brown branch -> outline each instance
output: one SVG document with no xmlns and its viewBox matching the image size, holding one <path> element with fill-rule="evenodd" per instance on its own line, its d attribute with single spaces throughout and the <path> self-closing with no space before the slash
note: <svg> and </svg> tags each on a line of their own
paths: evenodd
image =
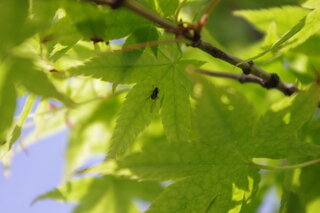
<svg viewBox="0 0 320 213">
<path fill-rule="evenodd" d="M 120 7 L 121 5 L 122 7 L 122 5 L 125 0 L 84 0 L 82 1 L 92 2 L 98 5 L 107 5 L 111 7 L 112 9 L 116 9 Z"/>
<path fill-rule="evenodd" d="M 220 59 L 229 63 L 242 69 L 244 74 L 249 75 L 247 74 L 251 74 L 260 78 L 266 83 L 264 83 L 264 87 L 269 89 L 274 88 L 275 88 L 281 91 L 286 95 L 289 96 L 298 91 L 298 89 L 292 84 L 286 83 L 281 81 L 278 75 L 273 73 L 269 73 L 263 70 L 257 66 L 251 61 L 247 62 L 245 62 L 241 59 L 227 53 L 205 41 L 200 40 L 198 41 L 193 43 L 193 46 L 200 49 L 214 57 Z"/>
<path fill-rule="evenodd" d="M 199 69 L 192 66 L 188 67 L 188 70 L 192 72 L 192 71 L 198 73 L 214 77 L 231 79 L 239 81 L 241 83 L 255 83 L 260 85 L 263 87 L 265 87 L 265 82 L 260 78 L 256 76 L 252 75 L 241 74 L 233 73 L 229 73 L 217 71 L 212 71 L 203 69 Z"/>
<path fill-rule="evenodd" d="M 273 73 L 269 73 L 263 70 L 257 66 L 251 61 L 247 62 L 239 58 L 229 54 L 207 42 L 203 41 L 198 34 L 197 30 L 197 25 L 185 27 L 171 22 L 145 7 L 139 3 L 133 0 L 83 0 L 93 2 L 97 4 L 108 5 L 115 9 L 122 6 L 147 19 L 158 25 L 160 27 L 164 28 L 167 32 L 175 34 L 177 36 L 181 36 L 187 40 L 186 43 L 189 43 L 193 47 L 200 49 L 214 57 L 224 61 L 242 69 L 243 73 L 246 75 L 250 74 L 259 78 L 263 79 L 263 87 L 269 89 L 274 88 L 279 90 L 288 97 L 299 90 L 292 84 L 286 83 L 282 81 L 277 74 Z"/>
<path fill-rule="evenodd" d="M 160 45 L 171 44 L 181 43 L 185 41 L 184 40 L 177 38 L 178 39 L 164 40 L 160 40 L 144 42 L 136 44 L 131 44 L 123 46 L 121 49 L 118 50 L 114 50 L 110 52 L 125 52 L 140 49 L 138 48 L 143 48 L 156 46 Z"/>
</svg>

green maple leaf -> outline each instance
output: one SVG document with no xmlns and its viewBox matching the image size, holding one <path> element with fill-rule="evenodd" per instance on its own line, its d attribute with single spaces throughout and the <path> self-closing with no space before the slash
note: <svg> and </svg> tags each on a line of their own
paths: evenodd
<svg viewBox="0 0 320 213">
<path fill-rule="evenodd" d="M 319 99 L 319 86 L 314 86 L 310 91 L 300 94 L 286 111 L 291 113 L 292 122 L 288 122 L 286 126 L 280 129 L 283 133 L 279 133 L 274 141 L 271 132 L 277 136 L 276 130 L 283 121 L 281 116 L 276 116 L 267 122 L 268 114 L 257 122 L 257 118 L 252 107 L 245 100 L 241 95 L 232 90 L 215 88 L 205 82 L 203 86 L 203 91 L 196 108 L 195 127 L 198 133 L 198 141 L 190 142 L 185 142 L 149 144 L 140 152 L 128 156 L 119 162 L 120 168 L 128 168 L 136 175 L 143 179 L 168 180 L 176 180 L 153 203 L 148 212 L 229 212 L 240 212 L 242 205 L 248 203 L 257 188 L 259 180 L 258 169 L 250 163 L 253 158 L 270 156 L 278 159 L 291 156 L 295 153 L 301 154 L 297 149 L 305 150 L 309 148 L 309 144 L 300 142 L 291 148 L 292 131 L 296 131 L 309 119 L 316 107 L 316 103 Z M 303 153 L 305 156 L 312 155 L 319 155 L 319 146 L 312 146 L 315 150 Z M 303 108 L 306 113 L 299 113 L 298 108 Z"/>
<path fill-rule="evenodd" d="M 133 55 L 130 51 L 126 53 L 107 53 L 100 57 L 93 58 L 89 62 L 82 66 L 76 67 L 70 70 L 71 75 L 83 75 L 101 79 L 102 80 L 117 83 L 117 84 L 132 83 L 138 82 L 144 80 L 145 76 L 154 75 L 160 70 L 169 65 L 168 61 L 162 58 L 156 59 L 151 52 L 146 52 L 137 58 L 135 54 L 137 53 L 135 51 Z"/>
<path fill-rule="evenodd" d="M 31 111 L 36 99 L 36 96 L 32 94 L 30 94 L 26 100 L 22 111 L 19 116 L 19 120 L 16 123 L 11 129 L 11 131 L 8 136 L 8 150 L 10 150 L 14 142 L 20 137 L 22 129 L 24 123 L 27 119 L 29 114 Z"/>
<path fill-rule="evenodd" d="M 286 212 L 318 212 L 318 206 L 317 201 L 320 196 L 320 185 L 317 180 L 318 180 L 318 176 L 320 169 L 319 163 L 314 165 L 303 168 L 290 171 L 285 174 L 285 178 L 281 186 L 283 191 L 281 201 L 281 212 L 285 213 Z"/>
<path fill-rule="evenodd" d="M 1 2 L 0 15 L 0 24 L 2 27 L 0 37 L 1 42 L 0 45 L 0 56 L 5 58 L 12 47 L 18 45 L 23 42 L 26 38 L 30 36 L 34 33 L 34 28 L 28 20 L 27 21 L 29 4 L 26 0 L 22 2 L 18 0 L 5 0 Z M 8 20 L 12 20 L 11 24 L 8 24 Z"/>
<path fill-rule="evenodd" d="M 159 33 L 156 28 L 152 26 L 148 26 L 148 27 L 141 28 L 137 30 L 128 37 L 125 42 L 124 46 L 129 45 L 142 44 L 148 42 L 154 42 L 158 40 L 159 38 Z M 158 47 L 156 46 L 152 46 L 154 47 L 151 47 L 152 52 L 157 56 Z M 138 59 L 139 55 L 143 52 L 140 50 L 143 50 L 147 47 L 142 47 L 141 49 L 136 51 L 136 56 Z"/>
<path fill-rule="evenodd" d="M 53 190 L 37 197 L 33 202 L 34 203 L 40 200 L 47 199 L 54 199 L 69 202 L 80 202 L 72 212 L 77 213 L 136 213 L 140 212 L 133 202 L 134 197 L 146 201 L 153 200 L 156 195 L 160 193 L 162 189 L 159 184 L 152 182 L 139 182 L 118 177 L 110 176 L 105 176 L 100 178 L 84 178 L 68 182 Z"/>
<path fill-rule="evenodd" d="M 158 13 L 162 16 L 167 17 L 173 16 L 175 12 L 179 5 L 179 1 L 177 0 L 164 0 L 160 1 L 148 0 L 137 0 L 140 2 L 145 6 Z"/>
<path fill-rule="evenodd" d="M 225 96 L 226 102 L 229 97 L 230 104 L 234 104 L 234 109 L 230 110 L 227 105 L 221 103 L 221 97 L 226 94 L 219 90 L 212 89 L 209 85 L 204 88 L 204 93 L 197 106 L 196 113 L 196 122 L 199 135 L 199 141 L 188 143 L 183 141 L 169 144 L 153 144 L 148 147 L 141 153 L 133 154 L 120 163 L 121 167 L 129 168 L 136 174 L 143 178 L 162 180 L 168 180 L 173 179 L 178 181 L 173 184 L 154 202 L 149 211 L 152 212 L 226 212 L 227 208 L 240 210 L 243 200 L 247 200 L 256 187 L 259 177 L 256 169 L 249 166 L 248 161 L 249 159 L 245 152 L 242 151 L 245 147 L 243 142 L 249 133 L 245 130 L 252 128 L 254 119 L 252 119 L 254 112 L 250 106 L 240 97 L 232 94 Z M 232 191 L 237 191 L 237 196 L 232 197 Z M 244 119 L 243 123 L 235 122 L 237 119 Z"/>
<path fill-rule="evenodd" d="M 98 7 L 93 4 L 84 2 L 68 1 L 64 1 L 64 7 L 67 11 L 67 15 L 85 39 L 90 39 L 94 38 L 106 40 L 106 41 L 116 39 L 122 38 L 126 36 L 137 29 L 151 25 L 151 23 L 139 16 L 133 13 L 121 8 L 119 10 L 115 11 L 107 7 Z"/>
<path fill-rule="evenodd" d="M 13 121 L 13 117 L 16 104 L 17 93 L 16 85 L 20 86 L 21 85 L 31 92 L 46 98 L 55 98 L 59 100 L 70 107 L 74 103 L 67 97 L 58 91 L 55 87 L 49 80 L 47 76 L 43 72 L 35 70 L 31 60 L 26 58 L 12 57 L 12 62 L 3 63 L 2 67 L 2 73 L 0 77 L 0 91 L 1 95 L 0 102 L 0 106 L 4 108 L 2 117 L 2 121 L 0 125 L 0 141 L 2 145 L 6 144 L 9 145 L 6 149 L 10 147 L 15 140 L 20 136 L 21 132 L 22 125 L 26 119 L 28 113 L 31 109 L 33 102 L 29 104 L 27 112 L 22 114 L 21 119 L 14 129 L 11 133 L 11 135 L 7 135 L 9 129 Z"/>
<path fill-rule="evenodd" d="M 132 146 L 135 139 L 144 129 L 151 122 L 154 115 L 161 106 L 162 111 L 161 116 L 165 132 L 169 140 L 187 140 L 191 127 L 191 108 L 189 99 L 192 84 L 188 79 L 185 71 L 185 67 L 190 64 L 200 66 L 202 62 L 191 60 L 182 60 L 180 50 L 177 44 L 160 46 L 156 55 L 147 49 L 143 52 L 132 51 L 130 52 L 106 54 L 95 58 L 82 66 L 73 68 L 69 71 L 74 75 L 84 75 L 112 82 L 116 84 L 125 83 L 137 83 L 129 92 L 124 103 L 120 110 L 111 142 L 109 154 L 111 158 L 126 153 Z M 151 98 L 154 88 L 157 88 L 159 92 L 155 98 Z"/>
<path fill-rule="evenodd" d="M 254 60 L 259 58 L 270 52 L 279 52 L 284 53 L 291 49 L 295 48 L 302 44 L 310 38 L 318 33 L 320 29 L 320 25 L 318 23 L 320 16 L 320 9 L 316 8 L 316 9 L 309 11 L 304 17 L 299 20 L 295 19 L 296 23 L 291 28 L 281 35 L 281 37 L 277 40 L 264 51 L 247 60 Z M 271 9 L 259 11 L 240 11 L 236 12 L 237 15 L 244 16 L 255 24 L 259 29 L 266 28 L 266 23 L 271 23 L 276 20 L 277 25 L 282 32 L 287 27 L 289 23 L 287 17 L 290 16 L 300 17 L 307 11 L 301 8 L 293 7 L 285 7 L 280 9 L 278 8 Z M 307 2 L 306 6 L 315 7 L 317 6 L 311 0 L 309 3 Z M 283 15 L 287 13 L 291 15 Z"/>
<path fill-rule="evenodd" d="M 319 151 L 318 147 L 312 144 L 305 144 L 298 136 L 299 131 L 306 122 L 310 120 L 316 109 L 319 98 L 319 86 L 315 85 L 309 91 L 300 93 L 296 98 L 291 106 L 277 112 L 270 111 L 263 116 L 256 125 L 254 129 L 254 135 L 256 139 L 255 148 L 252 153 L 253 155 L 261 157 L 276 158 L 297 157 L 309 154 L 316 154 L 317 150 Z"/>
<path fill-rule="evenodd" d="M 189 99 L 190 91 L 192 86 L 191 82 L 187 79 L 184 71 L 185 67 L 189 64 L 198 64 L 194 61 L 180 61 L 180 62 L 172 66 L 172 69 L 164 78 L 161 85 L 161 89 L 163 90 L 163 101 L 161 113 L 161 117 L 165 133 L 169 141 L 187 141 L 190 136 L 189 134 L 191 130 L 191 107 Z"/>
<path fill-rule="evenodd" d="M 320 2 L 316 0 L 309 0 L 303 3 L 303 7 L 310 8 L 320 8 Z"/>
<path fill-rule="evenodd" d="M 309 10 L 301 7 L 295 6 L 284 6 L 282 7 L 277 7 L 265 9 L 253 10 L 238 10 L 234 12 L 234 15 L 244 18 L 254 25 L 258 30 L 268 34 L 268 28 L 271 23 L 275 23 L 277 30 L 280 34 L 284 34 L 299 22 L 304 16 L 308 14 Z M 295 14 L 295 16 L 291 16 L 291 14 Z M 290 19 L 287 17 L 290 16 Z"/>
<path fill-rule="evenodd" d="M 0 115 L 1 119 L 0 126 L 0 145 L 2 145 L 6 143 L 6 136 L 9 129 L 13 121 L 14 114 L 16 106 L 16 102 L 17 94 L 16 90 L 14 86 L 14 81 L 13 74 L 10 69 L 6 64 L 0 64 L 1 71 L 0 74 L 0 108 L 1 106 Z"/>
<path fill-rule="evenodd" d="M 68 106 L 72 106 L 74 105 L 73 101 L 57 90 L 57 89 L 48 78 L 45 73 L 36 69 L 35 68 L 31 60 L 26 58 L 15 58 L 14 63 L 12 67 L 12 71 L 14 71 L 15 80 L 17 84 L 23 85 L 28 91 L 46 98 L 55 98 L 63 103 Z M 36 84 L 33 82 L 37 82 Z"/>
<path fill-rule="evenodd" d="M 158 5 L 158 9 L 161 15 L 166 17 L 174 14 L 174 13 L 178 7 L 179 5 L 179 1 L 177 0 L 161 0 L 163 1 L 159 1 Z"/>
<path fill-rule="evenodd" d="M 301 201 L 308 206 L 309 204 L 311 207 L 313 200 L 314 202 L 317 198 L 318 200 L 320 196 L 319 189 L 320 191 L 320 185 L 317 180 L 320 169 L 319 163 L 318 165 L 314 165 L 310 167 L 303 168 L 300 175 L 299 176 L 299 180 L 300 184 L 299 185 L 295 187 L 295 192 L 297 192 Z M 316 210 L 317 206 L 314 206 L 313 209 Z"/>
<path fill-rule="evenodd" d="M 109 134 L 111 127 L 111 123 L 116 113 L 119 106 L 118 99 L 115 97 L 110 97 L 97 104 L 94 103 L 90 105 L 87 104 L 82 110 L 83 110 L 81 114 L 82 118 L 77 120 L 73 127 L 73 130 L 70 135 L 69 142 L 67 146 L 66 155 L 66 177 L 72 174 L 73 171 L 83 165 L 89 158 L 96 154 L 104 155 L 109 141 Z"/>
<path fill-rule="evenodd" d="M 135 139 L 138 135 L 151 121 L 155 113 L 159 106 L 155 104 L 155 108 L 153 109 L 154 100 L 150 99 L 150 94 L 153 89 L 152 84 L 148 83 L 140 83 L 133 87 L 128 94 L 125 101 L 122 106 L 119 113 L 119 117 L 118 117 L 111 141 L 110 149 L 109 153 L 109 157 L 113 157 L 125 153 L 132 145 Z"/>
<path fill-rule="evenodd" d="M 202 64 L 195 61 L 184 61 L 177 57 L 178 53 L 170 52 L 171 48 L 167 49 L 161 47 L 158 54 L 158 61 L 164 60 L 166 65 L 161 64 L 160 66 L 152 65 L 147 72 L 142 74 L 148 76 L 141 82 L 137 83 L 129 93 L 120 111 L 112 139 L 109 153 L 110 157 L 124 154 L 132 145 L 135 139 L 138 135 L 151 121 L 156 111 L 162 106 L 162 111 L 161 116 L 165 132 L 169 140 L 187 139 L 191 126 L 191 110 L 189 98 L 190 94 L 190 82 L 186 80 L 185 66 L 188 64 Z M 157 88 L 159 92 L 155 98 L 151 98 L 154 88 Z M 163 105 L 161 105 L 163 99 Z"/>
<path fill-rule="evenodd" d="M 32 3 L 32 8 L 31 6 L 30 11 L 32 11 L 33 17 L 33 21 L 36 23 L 40 30 L 46 29 L 50 27 L 54 21 L 53 20 L 56 13 L 63 0 L 46 1 L 38 0 L 34 0 Z"/>
</svg>

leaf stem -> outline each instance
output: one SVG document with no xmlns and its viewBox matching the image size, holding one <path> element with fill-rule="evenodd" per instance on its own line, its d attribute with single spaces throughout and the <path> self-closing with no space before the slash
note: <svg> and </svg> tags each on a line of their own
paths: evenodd
<svg viewBox="0 0 320 213">
<path fill-rule="evenodd" d="M 236 80 L 240 82 L 241 83 L 255 83 L 261 85 L 263 88 L 265 84 L 263 80 L 263 79 L 256 76 L 250 75 L 233 73 L 229 73 L 217 71 L 211 71 L 203 69 L 199 69 L 192 66 L 190 66 L 186 68 L 192 72 L 192 71 L 195 72 L 206 75 L 221 78 L 226 78 Z"/>
<path fill-rule="evenodd" d="M 151 47 L 160 45 L 173 44 L 185 42 L 184 40 L 180 38 L 176 38 L 176 39 L 167 40 L 163 40 L 151 41 L 135 44 L 131 44 L 123 46 L 122 48 L 118 50 L 113 50 L 109 52 L 113 52 L 111 53 L 119 52 L 125 52 L 135 50 L 141 48 Z M 104 53 L 106 53 L 105 51 Z"/>
<path fill-rule="evenodd" d="M 263 165 L 252 162 L 249 163 L 253 165 L 256 167 L 261 168 L 259 169 L 270 170 L 290 170 L 294 169 L 301 168 L 313 165 L 319 163 L 320 163 L 320 159 L 316 159 L 309 161 L 294 165 L 284 166 L 275 166 Z"/>
</svg>

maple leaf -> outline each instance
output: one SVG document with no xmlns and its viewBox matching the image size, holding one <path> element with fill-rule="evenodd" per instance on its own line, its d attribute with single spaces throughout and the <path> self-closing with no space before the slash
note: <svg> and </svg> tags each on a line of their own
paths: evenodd
<svg viewBox="0 0 320 213">
<path fill-rule="evenodd" d="M 94 58 L 89 62 L 82 66 L 73 68 L 70 72 L 77 75 L 87 75 L 117 84 L 122 83 L 137 83 L 129 92 L 120 110 L 111 142 L 109 157 L 121 156 L 129 150 L 137 137 L 151 121 L 155 113 L 162 107 L 161 117 L 168 140 L 187 140 L 191 127 L 190 87 L 192 89 L 192 84 L 188 79 L 184 68 L 191 63 L 198 66 L 204 63 L 193 60 L 181 60 L 181 52 L 177 44 L 173 45 L 164 45 L 158 48 L 158 52 L 156 56 L 149 50 L 147 50 L 137 56 L 136 51 L 113 54 L 108 54 Z M 158 88 L 159 93 L 155 99 L 150 98 L 152 91 L 156 88 Z"/>
<path fill-rule="evenodd" d="M 53 190 L 41 195 L 34 199 L 33 204 L 40 200 L 49 199 L 53 199 L 71 202 L 80 202 L 73 211 L 75 213 L 99 212 L 112 213 L 121 213 L 126 212 L 135 213 L 139 212 L 137 206 L 132 202 L 132 198 L 139 198 L 142 200 L 149 201 L 153 199 L 162 189 L 159 184 L 152 182 L 139 182 L 119 177 L 111 176 L 103 176 L 105 177 L 96 178 L 88 177 L 70 181 Z"/>
<path fill-rule="evenodd" d="M 319 96 L 319 87 L 315 86 L 307 92 L 301 92 L 289 108 L 277 113 L 268 121 L 268 113 L 259 121 L 251 105 L 239 94 L 232 90 L 217 88 L 204 81 L 201 96 L 196 107 L 195 126 L 198 133 L 198 140 L 190 143 L 182 141 L 174 143 L 160 143 L 150 144 L 144 148 L 142 152 L 135 153 L 121 160 L 119 164 L 121 168 L 128 168 L 142 179 L 163 180 L 176 180 L 153 203 L 148 212 L 154 213 L 165 212 L 229 212 L 240 212 L 242 205 L 249 202 L 251 197 L 257 189 L 259 178 L 258 168 L 250 163 L 253 158 L 271 156 L 277 159 L 301 153 L 297 148 L 310 151 L 303 155 L 319 155 L 320 147 L 297 141 L 293 147 L 291 143 L 293 138 L 291 131 L 297 131 L 310 117 L 316 108 L 316 102 Z M 284 112 L 290 112 L 292 121 L 280 128 L 283 124 L 282 116 Z M 269 134 L 274 133 L 275 140 L 269 140 Z M 297 109 L 302 107 L 306 113 L 299 113 Z M 277 127 L 281 131 L 275 134 Z"/>
</svg>

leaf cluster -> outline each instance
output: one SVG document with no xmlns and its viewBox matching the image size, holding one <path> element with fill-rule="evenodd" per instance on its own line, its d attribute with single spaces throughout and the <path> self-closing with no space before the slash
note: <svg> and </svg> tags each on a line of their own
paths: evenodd
<svg viewBox="0 0 320 213">
<path fill-rule="evenodd" d="M 104 6 L 77 0 L 56 0 L 52 1 L 32 0 L 4 0 L 0 5 L 0 23 L 2 27 L 0 37 L 0 158 L 8 167 L 12 153 L 22 151 L 18 144 L 21 134 L 30 122 L 35 128 L 23 139 L 25 146 L 67 127 L 70 131 L 66 152 L 65 176 L 62 185 L 36 198 L 34 202 L 44 199 L 53 199 L 65 202 L 78 202 L 73 212 L 109 212 L 128 213 L 141 212 L 141 203 L 151 205 L 146 211 L 151 213 L 172 212 L 188 213 L 193 212 L 255 212 L 261 205 L 268 190 L 275 187 L 282 192 L 280 212 L 317 212 L 320 194 L 317 178 L 319 166 L 315 164 L 320 156 L 319 135 L 319 105 L 320 95 L 319 76 L 311 68 L 319 66 L 320 5 L 317 0 L 309 0 L 300 5 L 296 4 L 256 10 L 236 10 L 233 14 L 250 22 L 254 28 L 264 34 L 264 38 L 240 50 L 234 47 L 233 51 L 244 56 L 292 83 L 297 82 L 301 92 L 291 97 L 285 97 L 278 91 L 271 91 L 252 85 L 243 85 L 224 79 L 210 79 L 188 71 L 189 66 L 214 70 L 238 70 L 198 50 L 183 44 L 176 38 L 146 19 L 123 8 L 113 10 Z M 178 24 L 180 19 L 193 19 L 199 11 L 193 5 L 206 5 L 205 1 L 191 1 L 165 0 L 161 1 L 142 0 L 137 1 L 166 19 Z M 213 32 L 208 28 L 202 31 L 203 37 L 219 46 Z M 103 158 L 100 164 L 84 169 L 85 164 L 96 157 Z M 20 102 L 26 96 L 22 112 L 16 112 Z M 95 177 L 86 177 L 93 172 Z M 9 25 L 6 20 L 14 20 Z"/>
</svg>

